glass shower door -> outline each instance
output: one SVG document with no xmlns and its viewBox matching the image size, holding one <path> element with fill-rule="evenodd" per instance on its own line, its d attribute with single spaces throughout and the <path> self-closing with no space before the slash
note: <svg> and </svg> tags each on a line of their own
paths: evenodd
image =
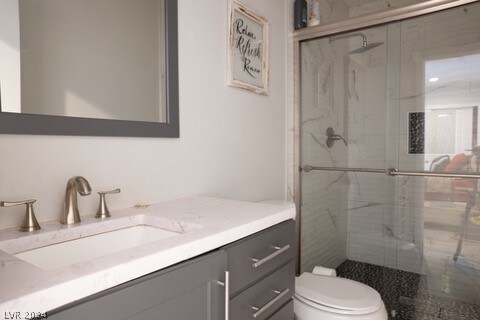
<svg viewBox="0 0 480 320">
<path fill-rule="evenodd" d="M 391 176 L 380 172 L 354 172 L 341 169 L 370 170 L 396 168 L 400 173 L 429 172 L 445 174 L 458 173 L 479 174 L 480 156 L 479 139 L 480 69 L 480 2 L 466 6 L 395 23 L 302 42 L 300 78 L 301 164 L 319 168 L 301 174 L 301 272 L 312 270 L 315 265 L 336 268 L 339 275 L 365 283 L 380 292 L 392 319 L 480 319 L 480 197 L 477 179 L 422 176 Z"/>
<path fill-rule="evenodd" d="M 479 173 L 480 155 L 478 126 L 480 98 L 480 7 L 479 3 L 401 22 L 396 32 L 400 40 L 399 71 L 397 96 L 390 99 L 390 109 L 398 118 L 389 122 L 398 135 L 391 135 L 390 144 L 397 147 L 397 159 L 392 159 L 393 164 L 400 172 L 421 171 L 443 173 Z M 393 183 L 398 205 L 396 209 L 397 233 L 405 242 L 397 249 L 397 266 L 405 270 L 405 266 L 415 266 L 412 271 L 422 275 L 420 279 L 423 287 L 418 290 L 413 302 L 423 299 L 450 299 L 471 304 L 480 304 L 480 200 L 477 179 L 428 177 L 397 177 Z M 439 309 L 445 314 L 454 312 L 453 307 L 448 307 L 444 310 Z M 417 250 L 421 259 L 416 261 L 411 250 Z"/>
</svg>

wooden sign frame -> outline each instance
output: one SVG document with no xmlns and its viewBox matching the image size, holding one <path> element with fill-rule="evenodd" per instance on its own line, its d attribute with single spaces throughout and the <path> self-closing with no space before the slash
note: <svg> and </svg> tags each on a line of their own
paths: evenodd
<svg viewBox="0 0 480 320">
<path fill-rule="evenodd" d="M 263 17 L 235 1 L 231 0 L 229 4 L 229 41 L 227 61 L 227 85 L 241 88 L 261 94 L 268 95 L 269 71 L 269 22 Z"/>
</svg>

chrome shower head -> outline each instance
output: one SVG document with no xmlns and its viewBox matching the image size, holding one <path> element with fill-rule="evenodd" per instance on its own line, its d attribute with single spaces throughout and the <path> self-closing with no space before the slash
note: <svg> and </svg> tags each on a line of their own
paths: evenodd
<svg viewBox="0 0 480 320">
<path fill-rule="evenodd" d="M 380 42 L 368 44 L 367 38 L 365 34 L 358 32 L 359 33 L 346 34 L 334 36 L 329 38 L 329 41 L 332 42 L 338 40 L 354 37 L 362 37 L 363 41 L 363 46 L 350 52 L 348 53 L 351 54 L 357 54 L 362 53 L 379 46 L 383 44 L 383 42 Z"/>
<path fill-rule="evenodd" d="M 380 43 L 372 43 L 365 45 L 364 45 L 360 48 L 354 50 L 348 53 L 351 54 L 357 54 L 362 53 L 374 48 L 383 44 L 383 42 L 378 42 Z"/>
</svg>

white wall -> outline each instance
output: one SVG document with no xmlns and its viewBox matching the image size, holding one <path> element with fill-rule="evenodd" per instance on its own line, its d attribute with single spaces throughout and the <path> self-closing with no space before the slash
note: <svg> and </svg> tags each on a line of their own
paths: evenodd
<svg viewBox="0 0 480 320">
<path fill-rule="evenodd" d="M 58 220 L 61 212 L 65 186 L 68 178 L 75 175 L 84 175 L 90 182 L 95 192 L 107 188 L 122 187 L 122 194 L 110 196 L 109 205 L 111 209 L 125 208 L 140 203 L 148 203 L 186 195 L 206 195 L 250 201 L 272 198 L 285 198 L 286 154 L 286 73 L 285 62 L 287 34 L 284 3 L 277 0 L 242 0 L 244 4 L 266 17 L 271 23 L 271 47 L 270 96 L 264 96 L 225 86 L 227 34 L 227 1 L 211 0 L 196 1 L 179 0 L 180 119 L 181 139 L 115 138 L 44 136 L 22 136 L 0 135 L 0 198 L 7 200 L 30 198 L 39 199 L 35 208 L 39 221 Z M 0 227 L 17 226 L 21 221 L 24 208 L 0 208 Z M 81 215 L 91 215 L 95 213 L 98 203 L 97 195 L 79 198 Z"/>
</svg>

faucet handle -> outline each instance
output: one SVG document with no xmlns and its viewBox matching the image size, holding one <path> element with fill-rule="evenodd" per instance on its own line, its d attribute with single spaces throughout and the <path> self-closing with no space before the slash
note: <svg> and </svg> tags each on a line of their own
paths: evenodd
<svg viewBox="0 0 480 320">
<path fill-rule="evenodd" d="M 19 229 L 22 232 L 29 232 L 42 229 L 41 228 L 34 214 L 33 205 L 36 201 L 35 199 L 30 199 L 28 200 L 11 202 L 9 201 L 1 201 L 0 204 L 1 207 L 9 207 L 21 205 L 26 205 L 25 217 Z"/>
<path fill-rule="evenodd" d="M 116 194 L 121 192 L 121 191 L 118 187 L 117 189 L 106 191 L 99 191 L 98 193 L 100 196 L 100 202 L 99 207 L 95 216 L 95 218 L 100 218 L 102 219 L 107 218 L 111 216 L 106 203 L 105 196 L 109 194 Z"/>
</svg>

